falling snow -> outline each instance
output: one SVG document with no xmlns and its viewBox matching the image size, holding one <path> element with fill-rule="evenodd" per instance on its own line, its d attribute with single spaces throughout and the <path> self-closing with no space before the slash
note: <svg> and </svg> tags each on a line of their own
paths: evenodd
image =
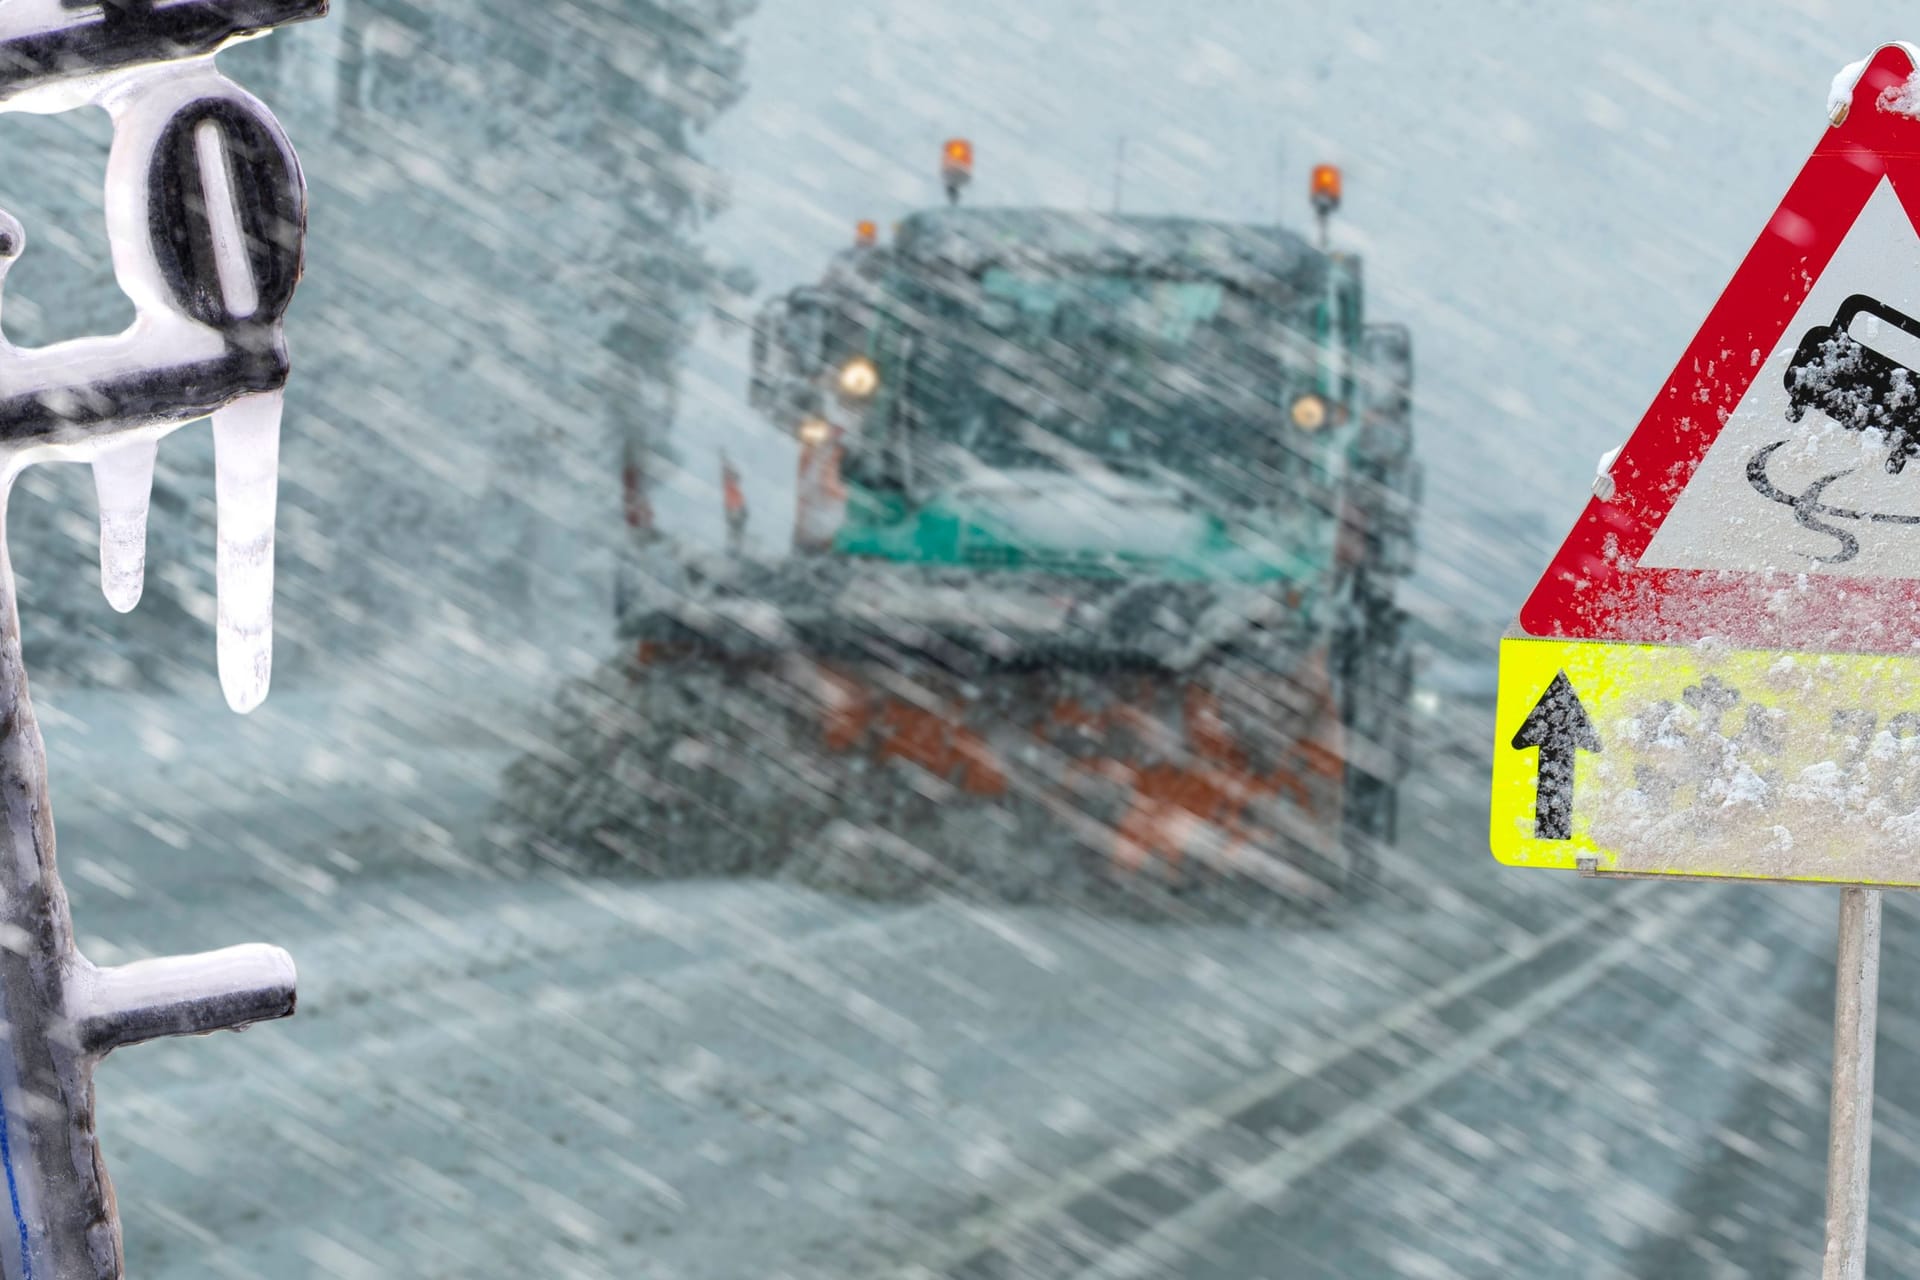
<svg viewBox="0 0 1920 1280">
<path fill-rule="evenodd" d="M 102 966 L 265 938 L 299 960 L 298 1016 L 246 1034 L 117 1054 L 100 1068 L 100 1127 L 135 1277 L 1198 1277 L 1812 1275 L 1819 1265 L 1832 973 L 1832 894 L 1812 889 L 1597 882 L 1501 869 L 1486 856 L 1495 643 L 1576 517 L 1632 480 L 1622 443 L 1823 129 L 1827 78 L 1892 36 L 1886 5 L 1649 7 L 1102 0 L 333 0 L 331 16 L 225 52 L 219 65 L 273 106 L 300 149 L 312 195 L 306 276 L 288 318 L 290 387 L 149 444 L 20 475 L 8 533 L 78 943 Z M 1901 700 L 1791 662 L 1754 678 L 1710 645 L 1695 677 L 1632 708 L 1633 742 L 1581 760 L 1613 797 L 1596 823 L 1646 860 L 1714 842 L 1759 875 L 1863 847 L 1920 869 L 1920 726 Z M 858 330 L 885 293 L 849 254 L 858 221 L 968 279 L 917 296 L 913 369 L 942 393 L 902 401 L 939 439 L 809 491 L 802 428 L 881 430 L 793 371 L 752 386 L 755 327 L 795 288 L 830 284 Z M 29 240 L 6 280 L 6 334 L 22 347 L 122 329 L 132 316 L 108 268 L 104 118 L 78 112 L 0 120 L 6 206 Z M 1888 899 L 1872 1274 L 1910 1274 L 1920 1253 L 1915 912 Z M 1887 472 L 1914 388 L 1809 421 L 1768 472 L 1795 494 L 1846 464 L 1828 507 L 1920 482 Z M 794 529 L 836 525 L 864 491 L 974 523 L 941 565 L 790 554 Z M 1361 324 L 1406 326 L 1334 369 L 1342 345 L 1300 321 L 1336 291 L 1307 194 L 1317 162 L 1345 175 L 1327 242 L 1356 265 Z M 1293 394 L 1347 373 L 1360 414 L 1301 429 Z M 941 144 L 964 135 L 976 162 L 956 213 L 940 187 Z M 1782 719 L 1783 688 L 1825 680 L 1817 739 Z M 1797 608 L 1791 576 L 1725 615 Z M 1328 760 L 1394 793 L 1330 786 Z M 1833 636 L 1907 624 L 1836 615 Z M 1877 105 L 1914 114 L 1911 80 Z"/>
</svg>

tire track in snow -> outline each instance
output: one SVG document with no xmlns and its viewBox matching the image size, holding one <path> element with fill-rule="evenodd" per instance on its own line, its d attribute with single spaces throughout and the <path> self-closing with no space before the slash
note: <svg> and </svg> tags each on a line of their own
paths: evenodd
<svg viewBox="0 0 1920 1280">
<path fill-rule="evenodd" d="M 1060 1274 L 1095 1280 L 1180 1274 L 1179 1261 L 1248 1205 L 1273 1198 L 1591 988 L 1595 975 L 1629 962 L 1654 940 L 1724 897 L 1720 889 L 1681 890 L 1655 883 L 1637 883 L 1503 955 L 1496 956 L 1401 1004 L 1297 1067 L 1277 1067 L 1031 1193 L 1016 1189 L 1005 1207 L 972 1219 L 950 1235 L 948 1246 L 906 1272 L 917 1279 L 981 1280 Z M 1289 1135 L 1279 1151 L 1229 1174 L 1193 1157 L 1208 1146 L 1277 1131 Z M 1397 1053 L 1411 1034 L 1433 1024 L 1443 1028 L 1438 1052 Z M 1625 920 L 1632 928 L 1607 942 L 1607 932 Z M 1671 905 L 1660 911 L 1650 900 L 1663 892 Z"/>
</svg>

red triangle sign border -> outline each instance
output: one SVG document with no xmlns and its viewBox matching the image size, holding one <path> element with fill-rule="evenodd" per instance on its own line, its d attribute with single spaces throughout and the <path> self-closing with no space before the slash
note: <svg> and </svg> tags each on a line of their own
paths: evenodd
<svg viewBox="0 0 1920 1280">
<path fill-rule="evenodd" d="M 1611 498 L 1590 503 L 1520 612 L 1520 630 L 1535 637 L 1659 643 L 1727 642 L 1738 647 L 1809 652 L 1907 652 L 1920 650 L 1920 561 L 1912 578 L 1844 578 L 1828 574 L 1660 568 L 1638 562 L 1765 363 L 1745 354 L 1772 352 L 1882 180 L 1889 183 L 1920 238 L 1920 117 L 1880 108 L 1881 95 L 1908 82 L 1917 68 L 1905 46 L 1887 44 L 1874 54 L 1857 80 L 1845 118 L 1827 130 L 1615 461 Z"/>
</svg>

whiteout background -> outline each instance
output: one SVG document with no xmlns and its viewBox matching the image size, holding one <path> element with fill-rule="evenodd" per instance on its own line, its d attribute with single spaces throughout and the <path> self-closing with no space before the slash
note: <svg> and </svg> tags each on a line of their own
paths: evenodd
<svg viewBox="0 0 1920 1280">
<path fill-rule="evenodd" d="M 1382 1030 L 1384 1013 L 1492 964 L 1499 1027 L 1407 1024 L 1390 1082 L 1409 1107 L 1365 1124 L 1337 1105 L 1315 1120 L 1317 1161 L 1261 1145 L 1226 1158 L 1288 1161 L 1291 1192 L 1253 1210 L 1215 1203 L 1205 1250 L 1168 1269 L 1192 1277 L 1809 1274 L 1817 1238 L 1832 926 L 1827 894 L 1666 886 L 1643 894 L 1497 870 L 1483 849 L 1486 708 L 1452 698 L 1424 726 L 1430 767 L 1409 803 L 1411 908 L 1386 903 L 1302 932 L 1143 927 L 1049 911 L 855 904 L 768 882 L 649 884 L 516 874 L 475 853 L 497 776 L 558 681 L 610 655 L 611 568 L 620 529 L 616 428 L 669 422 L 661 375 L 683 370 L 659 506 L 683 537 L 718 540 L 720 450 L 745 470 L 761 547 L 785 537 L 791 448 L 739 410 L 744 338 L 732 316 L 816 274 L 862 216 L 887 222 L 936 199 L 935 148 L 952 133 L 978 144 L 977 203 L 1108 207 L 1122 137 L 1126 209 L 1307 225 L 1306 172 L 1324 159 L 1348 172 L 1338 240 L 1366 254 L 1372 315 L 1413 327 L 1428 495 L 1414 607 L 1442 652 L 1423 678 L 1455 693 L 1491 685 L 1493 643 L 1585 501 L 1595 458 L 1627 435 L 1821 132 L 1832 72 L 1906 30 L 1892 4 L 1298 3 L 1274 0 L 722 0 L 335 0 L 335 18 L 226 55 L 226 66 L 279 111 L 308 164 L 315 202 L 309 279 L 292 310 L 276 694 L 249 720 L 226 714 L 212 674 L 210 450 L 199 427 L 164 446 L 148 598 L 126 619 L 99 599 L 85 472 L 37 469 L 12 528 L 78 932 L 100 962 L 264 938 L 302 962 L 301 1015 L 242 1038 L 116 1056 L 101 1073 L 101 1123 L 140 1276 L 878 1275 L 949 1255 L 970 1224 L 1042 1206 L 1074 1169 L 1263 1074 L 1302 1070 L 1339 1038 Z M 30 234 L 6 302 L 8 336 L 31 343 L 118 325 L 99 212 L 103 119 L 0 120 L 0 198 Z M 1890 1276 L 1920 1270 L 1920 1065 L 1907 993 L 1920 987 L 1911 911 L 1890 906 L 1874 1249 Z M 1631 909 L 1566 957 L 1536 941 L 1608 903 Z M 751 299 L 718 288 L 699 247 L 757 276 Z M 724 185 L 732 207 L 704 228 L 686 210 Z"/>
</svg>

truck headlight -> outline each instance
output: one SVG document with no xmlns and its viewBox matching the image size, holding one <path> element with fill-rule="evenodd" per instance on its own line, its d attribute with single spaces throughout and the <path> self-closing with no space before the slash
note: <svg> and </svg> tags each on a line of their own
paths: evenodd
<svg viewBox="0 0 1920 1280">
<path fill-rule="evenodd" d="M 821 417 L 811 416 L 802 419 L 796 430 L 797 437 L 802 444 L 816 447 L 827 443 L 831 437 L 832 429 L 829 423 Z"/>
<path fill-rule="evenodd" d="M 1330 416 L 1329 408 L 1326 399 L 1317 393 L 1308 393 L 1299 397 L 1293 402 L 1290 412 L 1291 420 L 1296 428 L 1306 432 L 1314 432 L 1326 425 Z"/>
<path fill-rule="evenodd" d="M 872 360 L 863 355 L 856 355 L 846 362 L 839 371 L 837 380 L 839 392 L 850 399 L 863 400 L 872 396 L 878 389 L 880 377 L 877 367 Z"/>
</svg>

